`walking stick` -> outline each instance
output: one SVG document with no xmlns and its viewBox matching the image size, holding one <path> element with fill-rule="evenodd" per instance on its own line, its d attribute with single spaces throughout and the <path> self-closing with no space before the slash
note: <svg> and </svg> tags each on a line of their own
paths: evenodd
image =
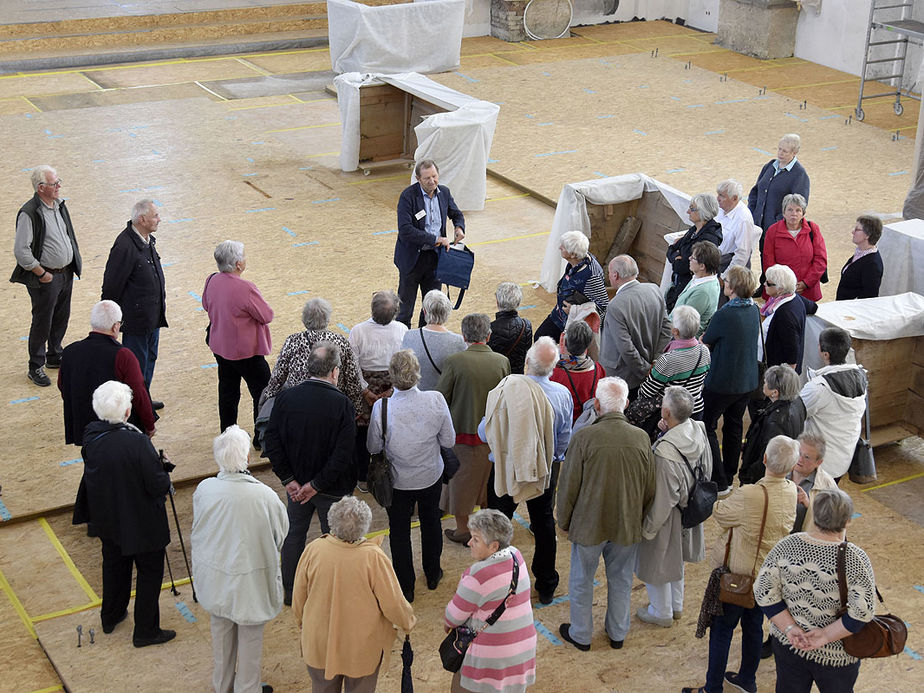
<svg viewBox="0 0 924 693">
<path fill-rule="evenodd" d="M 190 567 L 189 561 L 185 546 L 175 505 L 174 496 L 175 490 L 171 481 L 170 489 L 168 495 L 170 499 L 173 514 L 175 521 L 178 536 L 188 574 L 194 602 L 198 602 Z M 159 453 L 162 464 L 165 462 L 164 451 L 160 448 Z"/>
</svg>

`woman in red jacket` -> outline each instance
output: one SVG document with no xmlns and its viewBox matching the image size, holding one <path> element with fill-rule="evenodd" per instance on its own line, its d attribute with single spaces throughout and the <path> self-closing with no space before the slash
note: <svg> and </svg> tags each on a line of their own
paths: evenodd
<svg viewBox="0 0 924 693">
<path fill-rule="evenodd" d="M 767 228 L 763 251 L 763 267 L 770 267 L 776 264 L 786 265 L 792 269 L 797 278 L 796 293 L 812 301 L 819 301 L 822 296 L 820 282 L 827 269 L 827 254 L 824 240 L 817 224 L 805 219 L 806 199 L 798 194 L 790 194 L 783 198 L 783 219 Z M 768 297 L 765 291 L 763 297 L 766 301 Z"/>
</svg>

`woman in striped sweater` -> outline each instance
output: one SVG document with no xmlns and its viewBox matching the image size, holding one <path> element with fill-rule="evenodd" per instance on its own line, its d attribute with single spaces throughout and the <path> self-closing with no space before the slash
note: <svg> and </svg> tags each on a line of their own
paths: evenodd
<svg viewBox="0 0 924 693">
<path fill-rule="evenodd" d="M 454 675 L 451 689 L 453 693 L 468 691 L 476 693 L 521 693 L 535 681 L 535 659 L 537 639 L 530 599 L 530 580 L 522 554 L 510 544 L 514 530 L 509 519 L 497 510 L 484 509 L 470 516 L 468 526 L 471 537 L 469 544 L 475 563 L 463 573 L 455 594 L 445 611 L 446 630 L 463 624 L 479 632 L 489 616 L 506 597 L 506 608 L 498 620 L 477 635 L 466 653 L 461 670 Z M 515 560 L 519 567 L 516 589 L 508 598 Z"/>
</svg>

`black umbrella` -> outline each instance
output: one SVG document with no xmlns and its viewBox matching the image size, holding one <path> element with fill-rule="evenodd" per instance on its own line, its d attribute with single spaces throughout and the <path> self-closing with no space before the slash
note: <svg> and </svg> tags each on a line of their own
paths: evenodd
<svg viewBox="0 0 924 693">
<path fill-rule="evenodd" d="M 403 667 L 401 681 L 401 693 L 413 693 L 413 681 L 411 671 L 414 655 L 410 642 L 409 635 L 406 634 L 401 656 L 403 663 Z"/>
</svg>

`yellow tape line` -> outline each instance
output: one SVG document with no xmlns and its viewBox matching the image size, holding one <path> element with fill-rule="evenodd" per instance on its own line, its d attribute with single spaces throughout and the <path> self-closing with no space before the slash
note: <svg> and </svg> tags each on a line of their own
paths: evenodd
<svg viewBox="0 0 924 693">
<path fill-rule="evenodd" d="M 43 516 L 38 522 L 61 557 L 63 561 L 77 582 L 87 595 L 93 601 L 97 601 L 101 598 L 94 591 L 82 575 L 46 520 Z"/>
<path fill-rule="evenodd" d="M 919 478 L 924 477 L 924 471 L 910 476 L 889 482 L 871 487 L 861 489 L 861 492 L 867 492 L 902 483 Z"/>
<path fill-rule="evenodd" d="M 56 691 L 61 691 L 65 690 L 62 685 L 53 686 L 34 691 L 31 693 L 52 693 Z"/>
<path fill-rule="evenodd" d="M 339 156 L 340 152 L 338 151 L 331 152 L 321 153 L 310 155 L 305 155 L 305 158 L 313 158 L 327 156 Z"/>
<path fill-rule="evenodd" d="M 484 241 L 473 243 L 468 243 L 465 245 L 473 246 L 506 242 L 536 237 L 549 235 L 551 232 L 540 232 L 537 233 L 492 240 Z"/>
<path fill-rule="evenodd" d="M 809 88 L 832 85 L 849 83 L 853 84 L 857 81 L 855 77 L 853 78 L 806 84 L 802 84 L 783 87 L 776 87 L 774 91 L 785 91 L 793 89 Z"/>
<path fill-rule="evenodd" d="M 309 129 L 322 128 L 340 126 L 341 124 L 338 120 L 338 122 L 305 126 L 302 126 L 264 131 L 264 134 L 288 132 Z"/>
<path fill-rule="evenodd" d="M 382 181 L 387 181 L 401 179 L 408 180 L 408 174 L 399 174 L 390 176 L 373 178 L 364 178 L 363 180 L 353 181 L 348 184 L 353 185 L 363 184 L 374 183 Z"/>
<path fill-rule="evenodd" d="M 0 569 L 0 587 L 6 594 L 8 599 L 16 612 L 34 639 L 38 638 L 32 622 L 25 609 L 13 590 L 11 586 L 2 571 Z"/>
<path fill-rule="evenodd" d="M 22 99 L 38 112 L 42 112 L 42 109 L 41 109 L 32 102 L 25 96 L 18 97 Z"/>
<path fill-rule="evenodd" d="M 526 197 L 530 197 L 530 193 L 523 193 L 519 194 L 511 195 L 495 198 L 490 198 L 486 199 L 486 202 L 500 201 L 505 200 L 522 198 Z"/>
<path fill-rule="evenodd" d="M 101 605 L 101 600 L 97 600 L 81 606 L 80 606 L 48 613 L 33 617 L 31 619 L 33 623 L 41 622 L 55 618 L 70 615 L 91 609 Z"/>
</svg>

